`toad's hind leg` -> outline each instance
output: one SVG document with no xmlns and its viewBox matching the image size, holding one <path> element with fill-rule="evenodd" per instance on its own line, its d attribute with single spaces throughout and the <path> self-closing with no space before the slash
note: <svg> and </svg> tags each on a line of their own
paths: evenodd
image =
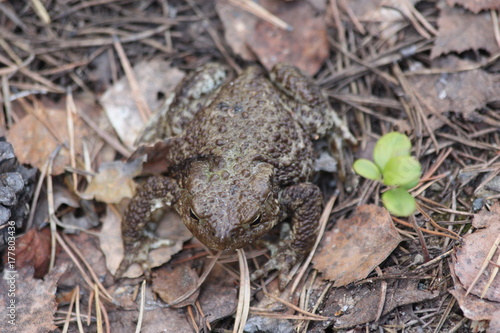
<svg viewBox="0 0 500 333">
<path fill-rule="evenodd" d="M 138 188 L 137 192 L 129 204 L 122 225 L 122 235 L 124 246 L 124 257 L 115 275 L 116 278 L 120 278 L 131 264 L 138 263 L 149 280 L 150 274 L 150 269 L 147 261 L 148 257 L 149 249 L 161 245 L 171 245 L 169 240 L 157 240 L 153 237 L 149 236 L 144 233 L 144 229 L 148 223 L 154 222 L 152 218 L 155 210 L 164 207 L 169 206 L 176 202 L 178 198 L 178 186 L 174 179 L 162 176 L 151 177 Z"/>
<path fill-rule="evenodd" d="M 271 270 L 278 269 L 280 274 L 280 289 L 284 289 L 290 278 L 288 274 L 291 268 L 300 260 L 309 253 L 315 242 L 318 230 L 323 201 L 322 195 L 320 190 L 316 185 L 309 183 L 303 183 L 287 187 L 282 196 L 280 203 L 284 210 L 288 212 L 292 223 L 292 231 L 290 239 L 283 242 L 278 250 L 277 254 L 266 263 L 262 268 L 258 270 L 252 275 L 252 279 L 263 277 Z"/>
<path fill-rule="evenodd" d="M 215 63 L 208 63 L 202 67 L 188 74 L 176 87 L 173 100 L 166 100 L 164 104 L 151 119 L 144 130 L 138 142 L 143 143 L 150 143 L 170 137 L 180 135 L 195 116 L 202 108 L 210 103 L 212 99 L 225 81 L 227 75 L 226 70 L 221 64 Z"/>
<path fill-rule="evenodd" d="M 294 66 L 285 64 L 277 64 L 273 68 L 269 75 L 271 80 L 282 91 L 286 94 L 289 99 L 289 103 L 284 103 L 291 107 L 293 112 L 296 114 L 308 133 L 317 138 L 327 135 L 330 130 L 335 130 L 339 136 L 350 143 L 355 144 L 356 140 L 349 130 L 346 124 L 337 114 L 330 104 L 324 91 L 309 77 L 303 74 L 299 69 Z"/>
<path fill-rule="evenodd" d="M 283 105 L 288 108 L 296 117 L 313 139 L 317 139 L 325 136 L 331 139 L 333 146 L 332 152 L 337 160 L 339 166 L 338 170 L 342 180 L 345 179 L 347 174 L 343 149 L 343 142 L 346 141 L 354 146 L 357 142 L 346 124 L 331 106 L 325 93 L 313 82 L 311 78 L 305 75 L 297 68 L 291 65 L 281 64 L 275 65 L 270 73 L 270 78 L 273 82 L 286 96 Z"/>
</svg>

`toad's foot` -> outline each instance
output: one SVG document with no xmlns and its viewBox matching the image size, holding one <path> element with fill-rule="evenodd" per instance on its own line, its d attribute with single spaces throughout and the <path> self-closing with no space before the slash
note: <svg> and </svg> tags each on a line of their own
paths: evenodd
<svg viewBox="0 0 500 333">
<path fill-rule="evenodd" d="M 309 253 L 314 244 L 318 232 L 319 220 L 322 208 L 322 195 L 320 190 L 316 185 L 309 183 L 301 183 L 287 187 L 282 195 L 281 202 L 288 212 L 292 222 L 292 229 L 291 238 L 285 241 L 279 246 L 278 250 L 266 264 L 251 276 L 255 279 L 267 275 L 268 272 L 276 268 L 279 272 L 279 286 L 282 291 L 290 281 L 289 274 L 290 270 L 295 264 Z"/>
<path fill-rule="evenodd" d="M 175 244 L 175 241 L 167 239 L 160 239 L 150 236 L 144 236 L 141 240 L 127 245 L 124 252 L 124 257 L 121 262 L 119 267 L 114 275 L 116 279 L 121 278 L 127 270 L 133 263 L 138 264 L 141 268 L 147 281 L 151 281 L 151 267 L 149 266 L 148 255 L 150 250 L 165 246 L 171 246 Z"/>
<path fill-rule="evenodd" d="M 290 248 L 286 247 L 287 248 L 280 248 L 278 253 L 275 255 L 259 269 L 254 272 L 251 276 L 251 281 L 267 276 L 270 271 L 274 270 L 278 270 L 279 274 L 279 289 L 283 291 L 289 282 L 290 282 L 291 278 L 289 274 L 291 269 L 297 263 L 302 259 L 302 255 L 298 254 Z"/>
</svg>

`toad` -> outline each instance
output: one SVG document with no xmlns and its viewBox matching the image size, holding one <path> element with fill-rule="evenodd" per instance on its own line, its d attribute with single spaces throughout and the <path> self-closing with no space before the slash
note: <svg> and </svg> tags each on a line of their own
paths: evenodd
<svg viewBox="0 0 500 333">
<path fill-rule="evenodd" d="M 116 275 L 121 276 L 130 263 L 137 262 L 147 271 L 147 255 L 153 239 L 143 233 L 144 226 L 151 221 L 153 211 L 159 207 L 172 206 L 195 237 L 210 248 L 218 250 L 238 249 L 252 243 L 271 230 L 277 223 L 289 219 L 292 225 L 290 237 L 281 243 L 276 255 L 254 274 L 253 278 L 264 276 L 272 269 L 279 269 L 283 284 L 289 269 L 309 251 L 314 244 L 323 203 L 322 194 L 318 186 L 310 182 L 314 169 L 315 156 L 312 141 L 331 131 L 340 152 L 342 139 L 354 144 L 356 140 L 332 108 L 324 94 L 311 79 L 291 65 L 277 64 L 267 76 L 257 67 L 249 67 L 234 80 L 226 82 L 226 71 L 221 65 L 209 64 L 188 76 L 177 88 L 175 98 L 163 121 L 158 122 L 156 136 L 169 136 L 162 144 L 164 154 L 161 158 L 165 168 L 163 175 L 150 177 L 137 191 L 126 211 L 122 231 L 126 255 Z"/>
</svg>

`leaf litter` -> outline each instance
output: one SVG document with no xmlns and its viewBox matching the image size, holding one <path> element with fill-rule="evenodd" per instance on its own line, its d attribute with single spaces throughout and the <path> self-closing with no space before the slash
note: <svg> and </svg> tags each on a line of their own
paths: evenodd
<svg viewBox="0 0 500 333">
<path fill-rule="evenodd" d="M 319 332 L 332 328 L 340 331 L 359 330 L 404 329 L 409 332 L 476 331 L 489 325 L 489 332 L 499 332 L 498 283 L 498 225 L 498 157 L 499 135 L 498 22 L 495 1 L 442 1 L 438 2 L 341 0 L 288 2 L 260 1 L 172 1 L 84 3 L 80 1 L 47 3 L 34 0 L 33 7 L 14 2 L 1 2 L 0 13 L 4 20 L 0 56 L 2 80 L 2 131 L 13 144 L 19 161 L 39 168 L 42 173 L 33 228 L 17 239 L 19 277 L 17 288 L 23 302 L 18 309 L 19 327 L 31 332 L 67 327 L 78 332 L 75 307 L 68 308 L 78 285 L 77 301 L 91 325 L 84 323 L 84 331 L 103 329 L 119 332 L 134 331 L 140 317 L 143 332 L 156 332 L 160 327 L 182 332 L 234 329 L 240 283 L 235 256 L 229 252 L 213 270 L 184 307 L 168 309 L 149 286 L 134 299 L 140 279 L 115 280 L 112 275 L 122 256 L 120 222 L 137 173 L 126 160 L 134 149 L 136 137 L 148 121 L 138 113 L 145 107 L 153 112 L 167 105 L 173 89 L 184 73 L 211 60 L 226 63 L 237 71 L 249 61 L 257 61 L 267 68 L 280 61 L 291 62 L 316 77 L 359 140 L 359 148 L 347 153 L 359 158 L 378 137 L 396 128 L 407 132 L 426 176 L 412 192 L 421 210 L 411 220 L 390 219 L 379 206 L 379 185 L 364 180 L 349 193 L 333 173 L 322 170 L 316 180 L 328 196 L 337 188 L 340 194 L 311 267 L 303 267 L 300 280 L 281 292 L 274 277 L 251 284 L 248 322 L 238 324 L 248 330 Z M 178 235 L 176 245 L 150 257 L 154 269 L 153 284 L 165 289 L 165 278 L 174 283 L 161 292 L 167 301 L 196 286 L 211 265 L 208 252 L 184 229 L 178 218 L 168 213 L 156 231 L 162 238 Z M 161 171 L 162 144 L 141 149 L 151 158 L 142 173 Z M 246 252 L 252 262 L 262 262 L 256 255 L 266 250 L 250 248 Z M 49 220 L 57 243 L 56 249 L 43 228 Z M 54 252 L 57 264 L 46 276 L 47 258 Z M 54 317 L 55 310 L 72 312 L 71 318 L 61 313 Z M 48 176 L 55 184 L 54 188 L 44 185 Z M 58 147 L 51 170 L 46 167 Z M 5 289 L 0 302 L 7 301 Z"/>
</svg>

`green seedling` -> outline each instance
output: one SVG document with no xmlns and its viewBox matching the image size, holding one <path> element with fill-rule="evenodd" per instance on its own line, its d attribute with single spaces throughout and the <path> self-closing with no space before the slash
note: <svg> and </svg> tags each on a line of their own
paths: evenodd
<svg viewBox="0 0 500 333">
<path fill-rule="evenodd" d="M 409 139 L 406 135 L 396 132 L 392 132 L 383 136 L 377 142 L 373 154 L 373 161 L 366 159 L 359 159 L 354 162 L 353 167 L 356 173 L 365 178 L 378 181 L 391 188 L 382 194 L 382 202 L 391 214 L 398 216 L 410 216 L 416 211 L 416 204 L 415 200 L 408 191 L 419 183 L 421 172 L 421 165 L 414 157 L 410 156 L 411 150 L 411 143 Z"/>
</svg>

